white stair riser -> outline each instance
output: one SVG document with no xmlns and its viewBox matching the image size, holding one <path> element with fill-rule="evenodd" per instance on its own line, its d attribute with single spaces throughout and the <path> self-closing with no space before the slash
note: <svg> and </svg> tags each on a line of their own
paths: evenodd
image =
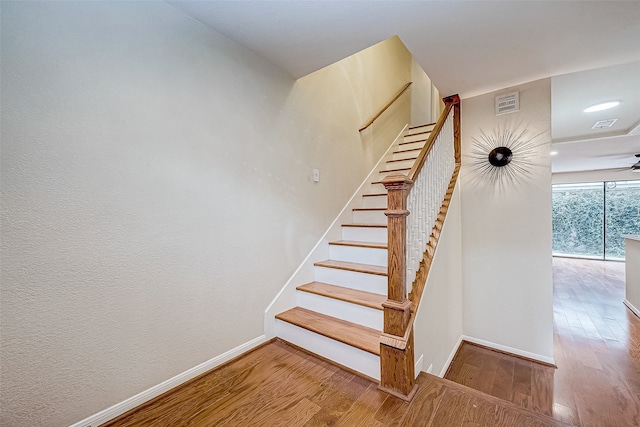
<svg viewBox="0 0 640 427">
<path fill-rule="evenodd" d="M 383 210 L 373 210 L 369 211 L 353 211 L 353 222 L 360 224 L 384 224 L 387 222 L 387 218 Z"/>
<path fill-rule="evenodd" d="M 383 328 L 383 311 L 355 304 L 302 291 L 297 291 L 297 306 L 304 308 L 323 314 L 381 331 Z"/>
<path fill-rule="evenodd" d="M 432 131 L 435 126 L 436 125 L 430 124 L 428 125 L 424 125 L 412 128 L 407 130 L 406 134 L 411 134 L 415 133 L 422 132 Z"/>
<path fill-rule="evenodd" d="M 383 276 L 371 274 L 331 268 L 315 266 L 315 280 L 317 281 L 359 290 L 386 295 L 388 288 L 387 283 L 388 281 L 387 276 Z"/>
<path fill-rule="evenodd" d="M 404 170 L 396 171 L 381 171 L 379 174 L 377 182 L 378 181 L 382 181 L 385 177 L 393 175 L 402 175 L 406 176 L 410 173 L 410 169 L 402 169 Z"/>
<path fill-rule="evenodd" d="M 415 162 L 415 159 L 407 159 L 409 160 L 405 160 L 396 162 L 387 163 L 386 169 L 390 169 L 409 168 L 411 168 Z"/>
<path fill-rule="evenodd" d="M 276 318 L 275 331 L 276 335 L 286 341 L 354 370 L 362 373 L 377 380 L 380 380 L 380 363 L 379 356 L 375 355 L 315 333 L 280 320 Z"/>
<path fill-rule="evenodd" d="M 383 266 L 387 266 L 388 256 L 386 249 L 338 245 L 330 245 L 330 259 L 333 260 L 343 261 Z"/>
<path fill-rule="evenodd" d="M 388 239 L 388 232 L 387 228 L 357 227 L 342 227 L 342 239 L 355 241 L 387 243 Z M 386 224 L 386 220 L 385 222 L 381 224 Z"/>
<path fill-rule="evenodd" d="M 418 148 L 422 149 L 425 143 L 425 141 L 418 141 L 420 142 L 416 142 L 407 144 L 403 144 L 398 146 L 398 150 L 407 150 L 411 149 Z"/>
<path fill-rule="evenodd" d="M 424 140 L 428 139 L 430 135 L 430 133 L 417 133 L 413 135 L 406 136 L 403 138 L 403 142 L 423 141 Z"/>
<path fill-rule="evenodd" d="M 411 158 L 415 158 L 419 155 L 420 151 L 419 150 L 421 149 L 416 149 L 416 150 L 404 152 L 397 153 L 393 153 L 392 158 L 392 160 L 397 160 Z M 400 150 L 405 150 L 402 148 L 400 148 Z"/>
<path fill-rule="evenodd" d="M 387 193 L 387 191 L 383 184 L 379 183 L 375 184 L 371 183 L 369 186 L 369 190 L 368 193 Z"/>
<path fill-rule="evenodd" d="M 380 196 L 369 196 L 361 198 L 363 202 L 362 206 L 368 208 L 378 208 L 387 207 L 388 196 L 385 194 Z"/>
</svg>

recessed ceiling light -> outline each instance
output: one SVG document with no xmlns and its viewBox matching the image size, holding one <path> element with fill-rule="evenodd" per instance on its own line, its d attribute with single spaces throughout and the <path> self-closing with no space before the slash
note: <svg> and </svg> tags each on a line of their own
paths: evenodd
<svg viewBox="0 0 640 427">
<path fill-rule="evenodd" d="M 593 112 L 601 111 L 613 108 L 619 105 L 621 103 L 618 101 L 607 101 L 609 102 L 604 102 L 593 105 L 583 110 L 583 111 L 588 113 Z"/>
<path fill-rule="evenodd" d="M 559 153 L 556 151 L 551 151 L 550 154 L 552 156 L 556 155 Z"/>
</svg>

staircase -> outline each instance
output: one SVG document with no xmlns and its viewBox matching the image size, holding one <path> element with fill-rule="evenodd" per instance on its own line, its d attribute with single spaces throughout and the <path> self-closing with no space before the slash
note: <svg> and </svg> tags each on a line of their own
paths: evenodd
<svg viewBox="0 0 640 427">
<path fill-rule="evenodd" d="M 363 195 L 360 207 L 353 209 L 352 223 L 342 225 L 342 240 L 329 242 L 330 259 L 314 264 L 315 281 L 297 287 L 297 307 L 276 315 L 275 334 L 280 338 L 302 348 L 374 379 L 380 381 L 380 338 L 383 328 L 383 302 L 387 301 L 387 236 L 387 218 L 384 213 L 387 208 L 387 192 L 381 180 L 391 174 L 408 174 L 434 126 L 430 124 L 409 128 L 402 141 L 392 148 L 391 158 L 386 162 L 386 169 L 379 171 L 379 178 L 370 184 L 369 192 Z"/>
</svg>

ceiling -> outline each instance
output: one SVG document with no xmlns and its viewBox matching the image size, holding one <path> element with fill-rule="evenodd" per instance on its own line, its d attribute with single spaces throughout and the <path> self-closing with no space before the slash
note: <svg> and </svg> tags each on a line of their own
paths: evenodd
<svg viewBox="0 0 640 427">
<path fill-rule="evenodd" d="M 584 170 L 627 168 L 638 160 L 634 155 L 640 153 L 640 60 L 636 62 L 552 77 L 552 151 L 556 152 L 553 158 L 552 166 L 553 172 L 566 172 Z M 619 101 L 621 105 L 604 111 L 587 113 L 583 109 L 602 101 Z M 592 129 L 596 121 L 617 119 L 612 127 L 604 129 Z"/>
<path fill-rule="evenodd" d="M 296 78 L 317 70 L 392 36 L 398 35 L 444 96 L 455 93 L 465 98 L 539 79 L 553 76 L 552 129 L 554 145 L 559 153 L 553 160 L 553 172 L 621 167 L 635 162 L 633 154 L 640 153 L 640 136 L 625 136 L 640 123 L 640 1 L 301 1 L 169 1 L 172 6 L 270 61 Z M 613 110 L 588 114 L 581 111 L 594 103 L 611 99 L 620 100 L 621 104 Z M 607 131 L 589 129 L 600 116 L 620 119 Z"/>
</svg>

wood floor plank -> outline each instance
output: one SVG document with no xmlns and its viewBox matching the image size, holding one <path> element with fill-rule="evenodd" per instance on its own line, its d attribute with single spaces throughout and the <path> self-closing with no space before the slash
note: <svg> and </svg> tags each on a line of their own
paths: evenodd
<svg viewBox="0 0 640 427">
<path fill-rule="evenodd" d="M 437 410 L 431 422 L 431 425 L 436 426 L 461 426 L 465 419 L 470 397 L 469 395 L 459 390 L 453 389 L 446 389 L 443 399 L 448 403 L 445 405 L 439 405 Z"/>
<path fill-rule="evenodd" d="M 363 378 L 358 376 L 354 376 L 349 382 L 330 395 L 321 402 L 321 409 L 303 426 L 307 427 L 318 427 L 332 425 L 336 425 L 338 421 L 355 403 L 365 392 L 371 383 Z"/>
<path fill-rule="evenodd" d="M 462 424 L 463 427 L 480 426 L 491 426 L 496 424 L 496 417 L 497 405 L 491 402 L 489 402 L 476 396 L 471 396 L 468 403 L 470 410 L 466 411 Z"/>
<path fill-rule="evenodd" d="M 385 426 L 395 426 L 402 425 L 401 423 L 405 413 L 409 407 L 409 404 L 401 399 L 389 396 L 375 414 L 374 419 L 375 420 Z"/>
<path fill-rule="evenodd" d="M 259 385 L 253 384 L 236 393 L 231 393 L 230 398 L 210 406 L 194 415 L 182 425 L 189 426 L 196 426 L 207 425 L 213 418 L 222 425 L 263 425 L 262 420 L 274 412 L 278 412 L 297 400 L 300 395 L 307 395 L 316 385 L 301 380 L 305 377 L 311 376 L 321 380 L 335 373 L 326 363 L 318 363 L 317 359 L 306 355 L 295 359 L 289 359 L 282 364 L 282 369 L 266 378 Z M 251 399 L 241 398 L 249 395 Z"/>
<path fill-rule="evenodd" d="M 339 369 L 332 375 L 324 381 L 323 380 L 315 392 L 309 396 L 309 399 L 316 404 L 321 405 L 330 397 L 337 393 L 349 383 L 353 379 L 355 375 L 352 373 Z"/>
<path fill-rule="evenodd" d="M 191 412 L 200 410 L 228 398 L 235 391 L 257 383 L 263 377 L 279 371 L 283 367 L 279 364 L 285 359 L 295 356 L 299 352 L 278 342 L 269 345 L 271 351 L 265 352 L 260 349 L 251 353 L 231 364 L 215 370 L 200 377 L 187 387 L 180 387 L 163 394 L 160 398 L 127 413 L 103 425 L 103 427 L 110 426 L 117 426 L 122 427 L 148 425 L 174 425 L 189 417 Z"/>
<path fill-rule="evenodd" d="M 317 413 L 322 408 L 305 398 L 293 402 L 293 403 L 288 406 L 280 410 L 275 412 L 261 421 L 261 425 L 266 426 L 281 427 L 298 426 L 303 425 Z"/>
<path fill-rule="evenodd" d="M 535 363 L 531 363 L 531 385 L 530 389 L 531 403 L 531 409 L 535 411 L 546 415 L 553 416 L 554 374 L 555 369 Z"/>
<path fill-rule="evenodd" d="M 418 379 L 418 390 L 414 399 L 405 414 L 401 422 L 401 426 L 426 426 L 431 424 L 437 410 L 443 398 L 445 391 L 445 387 L 443 384 L 429 381 L 421 374 Z"/>
<path fill-rule="evenodd" d="M 491 394 L 502 399 L 509 401 L 512 395 L 515 363 L 514 358 L 506 358 L 501 355 L 498 365 Z"/>
<path fill-rule="evenodd" d="M 378 390 L 376 384 L 370 384 L 369 386 L 355 403 L 341 417 L 336 424 L 336 427 L 370 426 L 378 422 L 374 420 L 374 415 L 380 408 L 384 402 L 389 396 L 386 394 Z"/>
<path fill-rule="evenodd" d="M 514 358 L 514 369 L 512 391 L 512 396 L 510 401 L 528 409 L 532 409 L 532 362 L 524 360 L 518 358 Z"/>
</svg>

